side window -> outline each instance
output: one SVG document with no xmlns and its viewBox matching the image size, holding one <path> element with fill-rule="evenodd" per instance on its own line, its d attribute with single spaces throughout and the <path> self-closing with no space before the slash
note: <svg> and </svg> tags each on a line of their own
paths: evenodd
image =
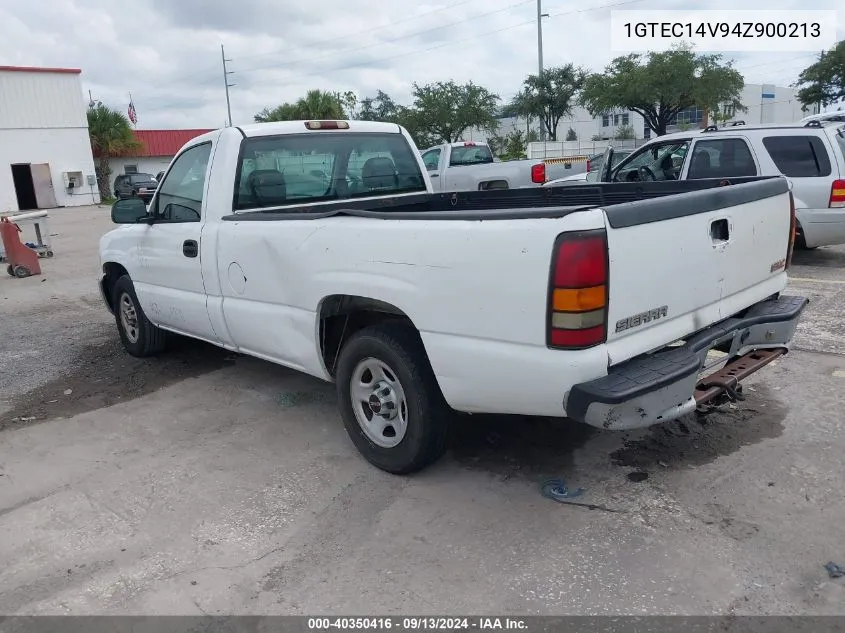
<svg viewBox="0 0 845 633">
<path fill-rule="evenodd" d="M 432 171 L 438 168 L 441 150 L 439 149 L 435 149 L 427 152 L 422 156 L 423 161 L 427 171 Z"/>
<path fill-rule="evenodd" d="M 677 180 L 680 174 L 688 147 L 690 141 L 683 140 L 674 142 L 658 143 L 645 146 L 629 156 L 613 168 L 614 174 L 612 181 L 635 181 L 640 180 L 640 168 L 644 168 L 649 179 L 662 180 Z"/>
<path fill-rule="evenodd" d="M 211 143 L 205 143 L 188 149 L 178 157 L 159 188 L 156 200 L 156 214 L 161 222 L 179 223 L 200 221 L 206 173 L 211 151 Z"/>
<path fill-rule="evenodd" d="M 731 178 L 755 176 L 757 172 L 753 157 L 747 144 L 743 139 L 733 138 L 735 139 L 717 139 L 697 141 L 693 147 L 687 179 L 722 178 Z"/>
<path fill-rule="evenodd" d="M 778 169 L 786 177 L 824 177 L 831 175 L 831 165 L 828 153 L 820 138 L 813 136 L 771 136 L 763 139 L 763 144 Z"/>
</svg>

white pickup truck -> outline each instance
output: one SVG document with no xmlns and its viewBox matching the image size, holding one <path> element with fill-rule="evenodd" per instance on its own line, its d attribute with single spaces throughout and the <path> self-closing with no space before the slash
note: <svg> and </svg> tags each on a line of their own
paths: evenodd
<svg viewBox="0 0 845 633">
<path fill-rule="evenodd" d="M 496 162 L 490 148 L 486 143 L 474 142 L 457 142 L 443 144 L 422 151 L 422 158 L 434 192 L 444 192 L 512 189 L 534 187 L 539 187 L 548 181 L 581 172 L 587 172 L 587 160 L 554 159 L 546 161 L 539 159 L 527 159 Z"/>
<path fill-rule="evenodd" d="M 604 429 L 628 429 L 673 420 L 738 387 L 738 382 L 787 350 L 807 299 L 783 295 L 794 237 L 794 212 L 786 180 L 780 177 L 709 181 L 616 183 L 591 186 L 433 194 L 422 160 L 406 130 L 394 124 L 353 121 L 298 121 L 224 128 L 193 139 L 174 158 L 148 209 L 140 199 L 119 200 L 112 208 L 112 221 L 122 225 L 100 239 L 101 290 L 127 352 L 138 357 L 160 353 L 171 333 L 186 335 L 336 382 L 342 419 L 354 444 L 371 463 L 392 473 L 409 473 L 435 461 L 447 447 L 454 411 L 566 417 Z M 726 355 L 713 361 L 710 349 Z"/>
</svg>

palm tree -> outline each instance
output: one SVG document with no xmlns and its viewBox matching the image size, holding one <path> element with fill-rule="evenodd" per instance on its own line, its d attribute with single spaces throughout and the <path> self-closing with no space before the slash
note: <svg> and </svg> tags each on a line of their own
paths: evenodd
<svg viewBox="0 0 845 633">
<path fill-rule="evenodd" d="M 95 168 L 101 199 L 111 198 L 110 181 L 111 169 L 109 163 L 109 158 L 123 156 L 140 149 L 141 145 L 134 135 L 127 117 L 121 112 L 112 109 L 98 102 L 88 109 L 87 115 L 89 134 L 92 151 L 97 160 Z"/>
</svg>

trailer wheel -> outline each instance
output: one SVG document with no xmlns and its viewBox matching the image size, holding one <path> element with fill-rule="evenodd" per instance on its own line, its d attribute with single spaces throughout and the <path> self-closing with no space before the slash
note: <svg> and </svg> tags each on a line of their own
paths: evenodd
<svg viewBox="0 0 845 633">
<path fill-rule="evenodd" d="M 336 378 L 341 413 L 346 430 L 359 452 L 374 466 L 393 474 L 408 474 L 422 469 L 439 459 L 447 448 L 454 414 L 444 399 L 431 368 L 418 333 L 407 324 L 387 322 L 365 328 L 353 334 L 343 347 L 339 357 Z"/>
<path fill-rule="evenodd" d="M 20 265 L 16 265 L 13 270 L 13 275 L 18 278 L 25 278 L 31 276 L 31 272 L 26 266 Z"/>
<path fill-rule="evenodd" d="M 112 303 L 118 330 L 123 346 L 131 356 L 144 357 L 155 355 L 164 350 L 166 343 L 166 333 L 148 320 L 137 298 L 132 281 L 128 275 L 123 275 L 115 282 L 112 297 Z"/>
<path fill-rule="evenodd" d="M 14 269 L 12 265 L 8 265 L 6 271 L 7 269 L 7 274 L 10 276 L 15 276 Z"/>
</svg>

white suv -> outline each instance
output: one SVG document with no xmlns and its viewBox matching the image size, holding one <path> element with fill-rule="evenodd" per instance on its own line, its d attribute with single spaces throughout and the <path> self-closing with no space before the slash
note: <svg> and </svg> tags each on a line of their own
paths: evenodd
<svg viewBox="0 0 845 633">
<path fill-rule="evenodd" d="M 602 169 L 603 179 L 617 182 L 714 178 L 737 178 L 755 176 L 784 175 L 791 183 L 796 206 L 796 216 L 799 224 L 797 246 L 807 248 L 845 243 L 845 123 L 810 121 L 805 124 L 755 126 L 739 124 L 723 128 L 712 126 L 705 129 L 660 136 L 644 145 L 611 169 L 609 175 Z"/>
</svg>

